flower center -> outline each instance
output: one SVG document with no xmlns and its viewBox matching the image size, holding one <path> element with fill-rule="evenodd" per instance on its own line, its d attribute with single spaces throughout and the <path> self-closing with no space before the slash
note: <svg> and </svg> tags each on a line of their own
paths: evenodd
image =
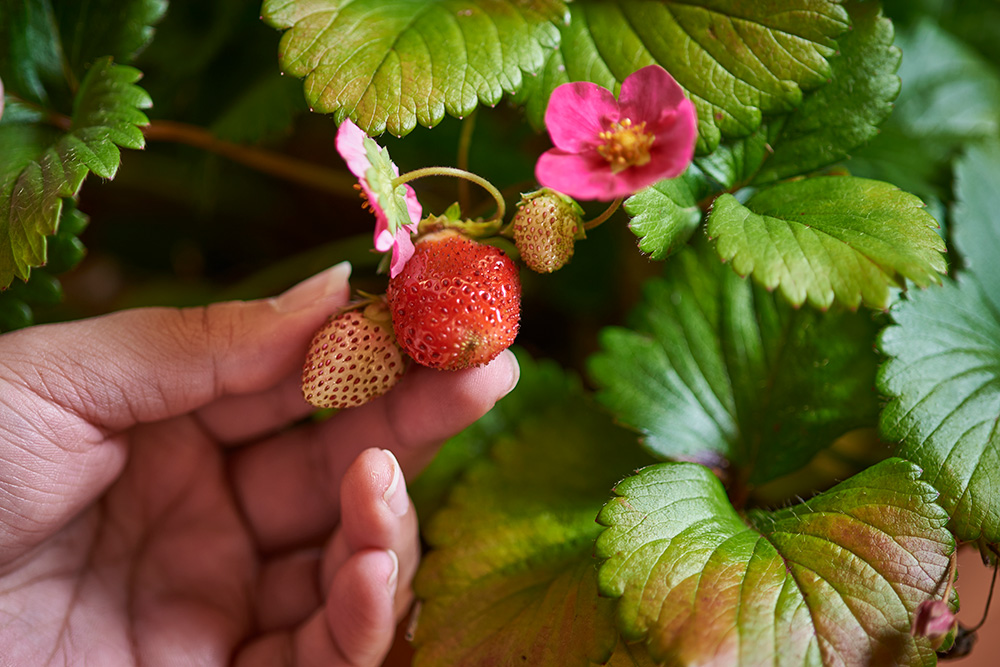
<svg viewBox="0 0 1000 667">
<path fill-rule="evenodd" d="M 632 166 L 639 166 L 647 164 L 650 160 L 649 150 L 655 140 L 655 135 L 645 132 L 645 121 L 634 126 L 631 120 L 626 118 L 622 121 L 613 123 L 609 130 L 601 132 L 598 136 L 604 143 L 596 148 L 598 153 L 610 163 L 613 173 L 618 173 Z"/>
</svg>

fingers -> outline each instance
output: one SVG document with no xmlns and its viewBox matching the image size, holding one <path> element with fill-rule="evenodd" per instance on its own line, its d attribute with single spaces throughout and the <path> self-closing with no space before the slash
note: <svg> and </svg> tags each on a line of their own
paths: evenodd
<svg viewBox="0 0 1000 667">
<path fill-rule="evenodd" d="M 398 560 L 393 551 L 373 550 L 358 551 L 339 568 L 334 576 L 325 610 L 326 634 L 316 630 L 315 643 L 321 646 L 327 638 L 350 665 L 379 665 L 390 648 L 395 635 L 396 616 L 395 609 L 395 597 L 398 585 Z"/>
<path fill-rule="evenodd" d="M 397 555 L 400 563 L 400 592 L 395 607 L 401 613 L 407 608 L 412 598 L 409 585 L 419 560 L 420 548 L 417 520 L 408 496 L 402 472 L 391 452 L 372 448 L 362 453 L 346 472 L 340 490 L 342 501 L 342 522 L 322 555 L 319 549 L 308 549 L 272 559 L 261 571 L 256 599 L 258 626 L 265 631 L 292 627 L 303 621 L 320 606 L 320 600 L 330 588 L 337 573 L 357 553 L 369 550 L 388 550 Z"/>
<path fill-rule="evenodd" d="M 314 613 L 294 632 L 278 632 L 266 635 L 245 647 L 236 657 L 234 663 L 238 667 L 376 667 L 381 664 L 393 641 L 395 629 L 393 601 L 398 579 L 395 556 L 391 551 L 370 550 L 356 553 L 339 571 L 332 584 L 326 605 Z"/>
<path fill-rule="evenodd" d="M 302 371 L 300 365 L 283 379 L 266 390 L 251 394 L 226 396 L 210 403 L 195 413 L 201 426 L 220 444 L 240 444 L 255 439 L 303 418 L 316 410 L 304 400 L 301 385 Z"/>
<path fill-rule="evenodd" d="M 340 515 L 340 480 L 359 453 L 370 446 L 394 451 L 406 476 L 414 476 L 432 457 L 438 444 L 478 419 L 515 386 L 519 372 L 515 357 L 508 350 L 486 366 L 455 372 L 442 372 L 419 367 L 410 370 L 392 391 L 369 404 L 343 411 L 325 423 L 298 429 L 237 452 L 231 461 L 234 489 L 260 545 L 266 550 L 292 547 L 331 532 Z"/>
<path fill-rule="evenodd" d="M 258 621 L 263 630 L 276 629 L 279 622 L 294 626 L 295 630 L 276 631 L 248 647 L 236 663 L 243 665 L 379 665 L 391 646 L 397 622 L 412 601 L 411 584 L 420 554 L 416 517 L 408 497 L 402 472 L 391 453 L 371 448 L 363 452 L 346 472 L 341 488 L 343 524 L 326 552 L 321 577 L 315 552 L 306 552 L 274 561 L 263 574 L 258 595 Z M 328 592 L 321 610 L 317 590 Z"/>
<path fill-rule="evenodd" d="M 244 394 L 264 390 L 300 366 L 309 338 L 335 308 L 347 302 L 350 266 L 344 262 L 272 299 L 249 302 L 232 302 L 191 309 L 137 309 L 83 321 L 24 330 L 1 337 L 7 373 L 44 401 L 108 432 L 117 432 L 140 422 L 155 421 L 188 412 L 226 394 Z"/>
<path fill-rule="evenodd" d="M 324 591 L 334 581 L 338 573 L 356 552 L 373 549 L 388 549 L 398 557 L 400 582 L 395 608 L 398 614 L 402 614 L 409 606 L 412 600 L 410 584 L 420 559 L 420 544 L 416 513 L 408 496 L 403 473 L 394 455 L 388 450 L 369 449 L 362 453 L 346 473 L 341 488 L 341 524 L 325 556 L 320 581 Z"/>
</svg>

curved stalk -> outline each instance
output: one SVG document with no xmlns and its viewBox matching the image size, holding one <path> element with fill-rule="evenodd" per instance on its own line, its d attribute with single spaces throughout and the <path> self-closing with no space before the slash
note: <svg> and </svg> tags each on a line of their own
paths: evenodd
<svg viewBox="0 0 1000 667">
<path fill-rule="evenodd" d="M 408 172 L 397 177 L 392 184 L 394 188 L 398 186 L 420 178 L 431 176 L 449 176 L 466 180 L 476 184 L 488 191 L 497 203 L 497 212 L 485 222 L 502 220 L 505 214 L 505 202 L 502 196 L 495 186 L 485 179 L 475 174 L 462 169 L 447 167 L 425 167 Z"/>
<path fill-rule="evenodd" d="M 588 231 L 598 226 L 604 222 L 614 214 L 622 203 L 624 198 L 622 197 L 618 197 L 611 203 L 607 209 L 594 219 L 583 224 L 584 229 Z"/>
</svg>

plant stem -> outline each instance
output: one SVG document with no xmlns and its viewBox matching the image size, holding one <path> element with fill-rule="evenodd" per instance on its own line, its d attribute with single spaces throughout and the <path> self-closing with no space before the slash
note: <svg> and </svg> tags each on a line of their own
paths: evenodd
<svg viewBox="0 0 1000 667">
<path fill-rule="evenodd" d="M 957 567 L 957 548 L 953 552 L 950 559 L 948 574 L 948 579 L 945 591 L 942 596 L 942 600 L 947 603 L 954 584 Z"/>
<path fill-rule="evenodd" d="M 470 181 L 487 190 L 497 203 L 497 212 L 485 222 L 502 220 L 505 214 L 505 201 L 500 192 L 487 180 L 475 174 L 462 169 L 447 167 L 425 167 L 408 172 L 397 177 L 392 184 L 394 188 L 420 178 L 431 176 L 450 176 Z"/>
<path fill-rule="evenodd" d="M 461 131 L 459 139 L 456 166 L 465 171 L 469 171 L 469 159 L 471 143 L 477 114 L 477 110 L 474 109 L 462 122 Z M 458 195 L 460 208 L 464 211 L 468 210 L 470 203 L 469 181 L 461 179 L 458 184 Z"/>
<path fill-rule="evenodd" d="M 987 618 L 994 592 L 997 576 L 997 570 L 1000 565 L 1000 559 L 997 559 L 993 568 L 993 574 L 987 600 L 982 617 L 978 624 L 972 628 L 969 629 L 969 632 L 976 632 L 983 626 Z"/>
<path fill-rule="evenodd" d="M 617 210 L 623 201 L 624 197 L 618 197 L 613 201 L 605 211 L 595 218 L 590 221 L 586 222 L 583 226 L 585 230 L 590 230 L 600 225 L 613 215 Z"/>
<path fill-rule="evenodd" d="M 337 195 L 355 197 L 356 193 L 353 187 L 356 181 L 354 177 L 337 170 L 287 156 L 273 151 L 237 144 L 220 139 L 203 128 L 184 123 L 166 120 L 155 120 L 142 129 L 147 140 L 179 143 L 196 147 L 220 155 L 243 165 L 273 176 L 319 189 Z"/>
</svg>

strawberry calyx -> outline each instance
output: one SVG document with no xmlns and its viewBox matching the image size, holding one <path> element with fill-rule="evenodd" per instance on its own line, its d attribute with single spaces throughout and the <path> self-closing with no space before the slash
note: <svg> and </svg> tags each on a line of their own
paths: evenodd
<svg viewBox="0 0 1000 667">
<path fill-rule="evenodd" d="M 472 239 L 481 240 L 495 236 L 501 231 L 503 224 L 501 220 L 490 220 L 484 221 L 480 219 L 473 220 L 461 218 L 456 203 L 442 215 L 429 215 L 420 221 L 417 234 L 424 235 L 448 229 L 455 230 Z"/>
</svg>

